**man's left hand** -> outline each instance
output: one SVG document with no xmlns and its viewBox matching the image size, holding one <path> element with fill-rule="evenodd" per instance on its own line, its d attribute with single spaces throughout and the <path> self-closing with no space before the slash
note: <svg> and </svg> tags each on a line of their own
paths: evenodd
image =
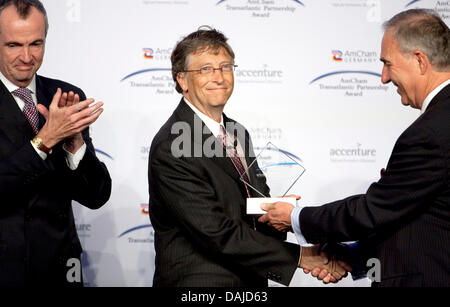
<svg viewBox="0 0 450 307">
<path fill-rule="evenodd" d="M 283 202 L 276 202 L 278 203 L 268 204 L 266 203 L 261 205 L 261 208 L 268 213 L 260 217 L 258 220 L 261 223 L 266 223 L 279 231 L 286 232 L 291 230 L 291 213 L 294 208 L 295 207 L 291 204 Z"/>
<path fill-rule="evenodd" d="M 64 142 L 64 149 L 73 154 L 75 154 L 84 144 L 84 140 L 82 136 L 82 133 L 80 132 L 71 137 L 67 138 Z M 69 107 L 74 105 L 79 104 L 80 100 L 79 95 L 74 93 L 75 92 L 70 91 L 69 93 L 63 93 L 61 97 L 60 101 L 58 105 L 60 107 Z"/>
</svg>

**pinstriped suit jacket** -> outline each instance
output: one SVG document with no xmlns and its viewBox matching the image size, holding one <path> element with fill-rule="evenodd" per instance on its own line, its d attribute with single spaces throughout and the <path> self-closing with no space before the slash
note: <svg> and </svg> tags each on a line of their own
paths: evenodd
<svg viewBox="0 0 450 307">
<path fill-rule="evenodd" d="M 319 207 L 308 207 L 303 210 L 300 217 L 301 230 L 308 242 L 317 243 L 359 240 L 366 257 L 377 257 L 381 262 L 381 283 L 374 286 L 450 286 L 450 104 L 450 84 L 435 96 L 426 110 L 410 127 L 405 130 L 396 143 L 389 161 L 386 171 L 380 181 L 371 185 L 366 194 L 351 197 Z"/>
<path fill-rule="evenodd" d="M 172 143 L 180 136 L 180 131 L 170 133 L 175 122 L 183 122 L 194 130 L 194 118 L 201 122 L 197 116 L 182 100 L 173 114 L 157 134 L 152 143 L 149 161 L 150 216 L 155 232 L 156 268 L 154 278 L 154 286 L 160 287 L 207 286 L 213 287 L 266 286 L 268 278 L 287 285 L 293 276 L 299 260 L 299 246 L 282 242 L 286 236 L 264 225 L 258 224 L 257 231 L 253 229 L 253 219 L 247 217 L 245 213 L 246 190 L 230 159 L 226 157 L 174 157 L 171 152 Z M 244 144 L 248 166 L 252 161 L 249 155 L 252 148 L 248 133 L 245 129 L 245 140 L 239 139 L 240 144 Z M 263 190 L 268 190 L 263 177 L 257 177 L 255 173 L 250 173 L 250 180 Z M 208 131 L 199 142 L 193 135 L 191 141 L 194 147 L 198 145 L 202 146 L 212 134 Z M 238 124 L 225 116 L 225 122 L 232 122 Z M 202 122 L 202 131 L 206 128 Z"/>
</svg>

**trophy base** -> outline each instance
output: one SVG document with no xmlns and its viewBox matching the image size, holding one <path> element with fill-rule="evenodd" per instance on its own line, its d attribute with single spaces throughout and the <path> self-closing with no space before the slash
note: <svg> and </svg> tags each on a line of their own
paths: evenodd
<svg viewBox="0 0 450 307">
<path fill-rule="evenodd" d="M 262 198 L 247 198 L 247 215 L 263 215 L 267 213 L 267 212 L 261 209 L 261 204 L 265 203 L 269 203 L 284 202 L 292 204 L 294 206 L 296 206 L 296 198 L 289 197 L 283 198 L 264 198 L 260 197 Z"/>
</svg>

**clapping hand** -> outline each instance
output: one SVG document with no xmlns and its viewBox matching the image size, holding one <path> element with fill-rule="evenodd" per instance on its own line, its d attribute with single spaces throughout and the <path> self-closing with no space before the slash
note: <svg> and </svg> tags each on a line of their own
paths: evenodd
<svg viewBox="0 0 450 307">
<path fill-rule="evenodd" d="M 97 102 L 96 104 L 94 99 L 89 99 L 80 102 L 78 95 L 72 92 L 68 93 L 62 93 L 61 89 L 58 89 L 48 110 L 44 105 L 39 104 L 37 107 L 38 111 L 45 117 L 46 123 L 38 135 L 43 141 L 46 146 L 50 148 L 56 144 L 63 140 L 67 140 L 65 146 L 67 150 L 72 151 L 83 144 L 81 132 L 97 120 L 103 111 L 103 102 Z"/>
</svg>

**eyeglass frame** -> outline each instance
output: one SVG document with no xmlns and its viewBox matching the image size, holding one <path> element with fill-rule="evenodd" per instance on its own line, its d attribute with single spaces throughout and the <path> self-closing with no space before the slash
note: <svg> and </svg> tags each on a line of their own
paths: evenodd
<svg viewBox="0 0 450 307">
<path fill-rule="evenodd" d="M 219 70 L 223 73 L 231 73 L 235 71 L 235 68 L 239 67 L 237 66 L 239 65 L 231 64 L 224 64 L 220 66 L 222 67 L 216 68 L 215 68 L 211 66 L 205 66 L 195 70 L 187 70 L 181 71 L 181 73 L 192 72 L 196 72 L 202 75 L 213 75 L 215 71 Z M 229 71 L 225 71 L 223 70 L 224 66 L 226 66 L 229 65 L 233 68 Z M 209 69 L 213 69 L 206 72 L 203 72 L 205 68 Z"/>
</svg>

